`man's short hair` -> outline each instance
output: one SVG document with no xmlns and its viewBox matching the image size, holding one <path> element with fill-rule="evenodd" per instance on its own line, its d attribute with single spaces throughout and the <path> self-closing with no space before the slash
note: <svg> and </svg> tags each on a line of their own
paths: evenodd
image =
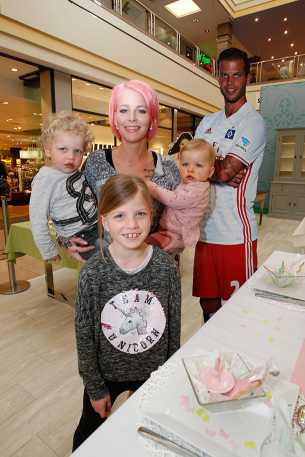
<svg viewBox="0 0 305 457">
<path fill-rule="evenodd" d="M 244 62 L 244 69 L 245 75 L 246 77 L 249 73 L 250 69 L 250 64 L 247 53 L 237 48 L 232 47 L 224 50 L 219 54 L 217 62 L 218 66 L 218 70 L 220 68 L 220 64 L 222 61 L 241 60 Z"/>
</svg>

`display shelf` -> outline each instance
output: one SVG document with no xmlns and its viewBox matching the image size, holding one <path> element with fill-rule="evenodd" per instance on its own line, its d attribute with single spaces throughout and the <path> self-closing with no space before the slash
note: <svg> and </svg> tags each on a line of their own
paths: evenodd
<svg viewBox="0 0 305 457">
<path fill-rule="evenodd" d="M 293 219 L 300 219 L 304 217 L 305 213 L 305 129 L 279 129 L 277 132 L 277 142 L 274 179 L 271 184 L 270 199 L 270 215 L 277 217 L 285 217 Z"/>
</svg>

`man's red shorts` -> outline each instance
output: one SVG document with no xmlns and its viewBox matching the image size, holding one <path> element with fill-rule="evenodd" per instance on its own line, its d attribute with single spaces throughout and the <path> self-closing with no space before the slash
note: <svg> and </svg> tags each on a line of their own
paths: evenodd
<svg viewBox="0 0 305 457">
<path fill-rule="evenodd" d="M 193 296 L 208 298 L 220 298 L 227 300 L 232 294 L 236 290 L 257 270 L 257 242 L 256 240 L 249 243 L 236 245 L 227 245 L 211 244 L 203 242 L 198 242 L 196 246 L 194 265 L 193 288 Z"/>
</svg>

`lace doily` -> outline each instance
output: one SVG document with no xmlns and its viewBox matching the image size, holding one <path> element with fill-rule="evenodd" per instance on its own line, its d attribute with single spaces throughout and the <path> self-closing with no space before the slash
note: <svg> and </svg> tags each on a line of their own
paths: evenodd
<svg viewBox="0 0 305 457">
<path fill-rule="evenodd" d="M 179 445 L 180 444 L 191 451 L 199 457 L 209 457 L 203 452 L 198 453 L 198 449 L 183 441 L 173 433 L 166 431 L 166 434 L 163 428 L 155 422 L 145 416 L 145 411 L 150 409 L 155 397 L 163 386 L 168 382 L 168 378 L 177 371 L 177 368 L 182 366 L 182 362 L 178 357 L 173 360 L 168 362 L 156 371 L 152 373 L 148 381 L 144 385 L 139 400 L 139 407 L 141 415 L 138 422 L 138 426 L 142 425 L 146 426 L 153 431 L 169 438 Z M 153 457 L 176 457 L 177 454 L 167 449 L 158 443 L 148 439 L 141 437 L 145 447 Z M 169 413 L 165 408 L 164 414 Z"/>
</svg>

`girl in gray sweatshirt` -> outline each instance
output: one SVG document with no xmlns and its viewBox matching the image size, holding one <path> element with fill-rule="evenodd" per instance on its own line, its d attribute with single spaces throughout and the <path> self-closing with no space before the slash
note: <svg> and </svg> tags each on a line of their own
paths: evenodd
<svg viewBox="0 0 305 457">
<path fill-rule="evenodd" d="M 102 190 L 99 210 L 102 229 L 110 234 L 111 244 L 102 246 L 101 251 L 93 255 L 82 269 L 80 275 L 76 305 L 75 325 L 79 367 L 79 371 L 84 383 L 83 412 L 74 436 L 73 451 L 105 420 L 110 413 L 112 404 L 120 393 L 126 390 L 134 391 L 178 349 L 180 344 L 180 326 L 181 308 L 180 281 L 174 260 L 169 255 L 158 248 L 146 244 L 145 240 L 149 233 L 152 217 L 152 204 L 149 192 L 143 180 L 136 177 L 119 175 L 109 178 Z"/>
</svg>

